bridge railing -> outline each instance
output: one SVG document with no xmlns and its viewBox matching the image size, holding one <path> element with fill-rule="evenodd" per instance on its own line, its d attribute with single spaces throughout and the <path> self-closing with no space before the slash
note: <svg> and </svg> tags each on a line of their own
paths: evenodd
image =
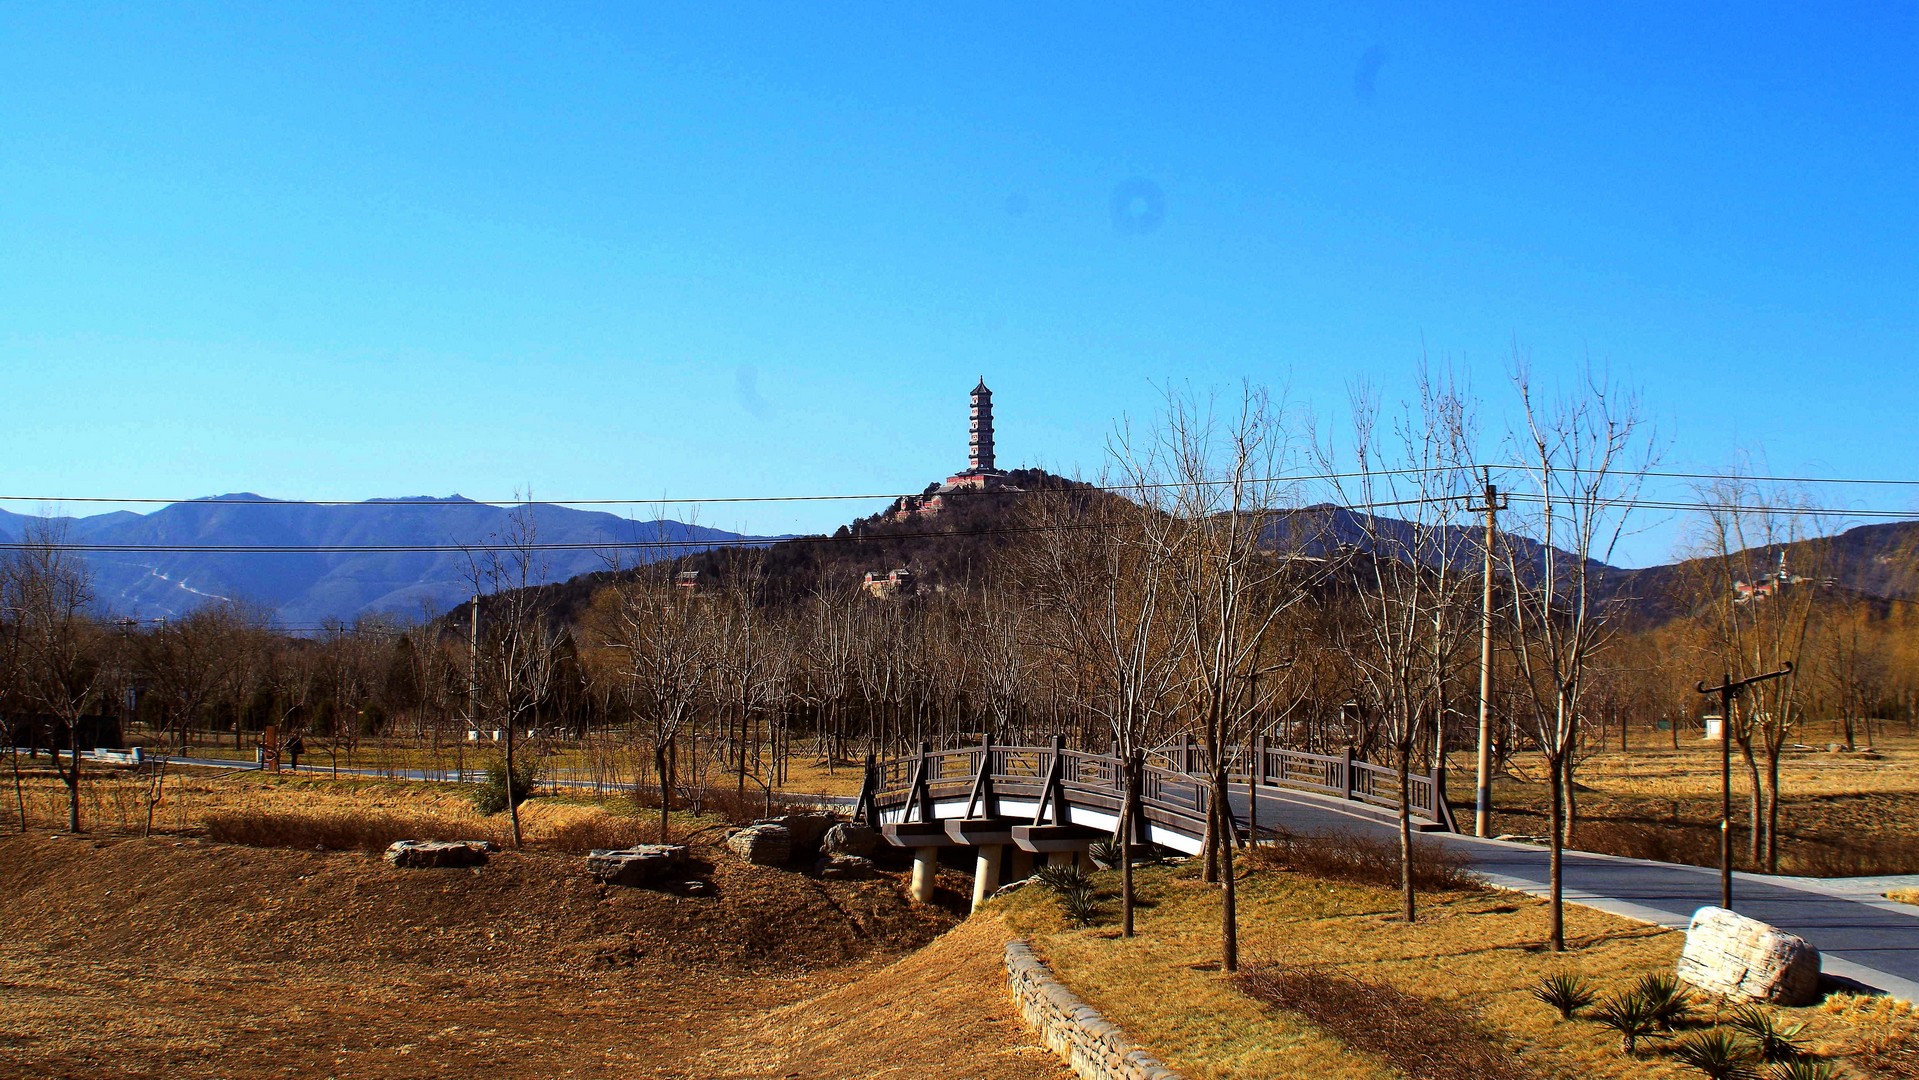
<svg viewBox="0 0 1919 1080">
<path fill-rule="evenodd" d="M 1098 795 L 1103 802 L 1123 793 L 1124 775 L 1118 756 L 1043 746 L 977 746 L 934 751 L 872 763 L 861 798 L 862 812 L 907 806 L 930 816 L 930 802 L 1000 790 L 1025 796 L 1042 796 L 1054 784 L 1060 794 Z M 1395 769 L 1354 759 L 1349 750 L 1333 756 L 1274 747 L 1262 739 L 1226 750 L 1229 783 L 1308 791 L 1384 809 L 1398 809 L 1401 787 Z M 1205 820 L 1211 797 L 1202 748 L 1184 739 L 1145 752 L 1140 794 L 1144 805 L 1181 818 Z M 1450 813 L 1442 802 L 1438 777 L 1415 773 L 1407 776 L 1407 804 L 1411 816 L 1452 828 Z"/>
</svg>

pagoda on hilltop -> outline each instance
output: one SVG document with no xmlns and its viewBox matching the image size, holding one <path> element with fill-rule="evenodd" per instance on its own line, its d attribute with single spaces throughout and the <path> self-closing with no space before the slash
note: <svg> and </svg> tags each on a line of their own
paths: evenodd
<svg viewBox="0 0 1919 1080">
<path fill-rule="evenodd" d="M 982 376 L 970 395 L 969 430 L 969 468 L 946 479 L 946 488 L 954 490 L 965 488 L 989 490 L 1003 486 L 1005 474 L 994 468 L 994 450 L 992 393 L 985 383 Z"/>
<path fill-rule="evenodd" d="M 992 392 L 986 385 L 982 376 L 970 395 L 968 468 L 947 478 L 944 483 L 930 486 L 924 494 L 900 498 L 884 516 L 890 520 L 901 521 L 939 512 L 945 508 L 947 496 L 964 491 L 1006 491 L 1017 490 L 1007 483 L 1007 474 L 995 468 L 995 460 Z"/>
</svg>

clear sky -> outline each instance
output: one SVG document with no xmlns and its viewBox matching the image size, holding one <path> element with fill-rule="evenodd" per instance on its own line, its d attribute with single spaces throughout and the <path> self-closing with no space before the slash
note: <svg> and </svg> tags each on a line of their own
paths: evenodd
<svg viewBox="0 0 1919 1080">
<path fill-rule="evenodd" d="M 1718 468 L 1747 451 L 1779 471 L 1919 478 L 1919 9 L 1911 5 L 1464 5 L 1449 11 L 1355 5 L 235 5 L 59 3 L 0 6 L 0 494 L 177 497 L 246 490 L 277 496 L 668 497 L 916 490 L 965 464 L 965 393 L 982 373 L 996 392 L 1001 463 L 1094 473 L 1115 417 L 1151 413 L 1161 381 L 1286 384 L 1294 401 L 1335 415 L 1355 378 L 1404 393 L 1421 352 L 1469 370 L 1497 427 L 1514 346 L 1550 375 L 1590 355 L 1642 389 L 1676 466 Z M 825 529 L 872 505 L 702 508 L 701 524 L 762 531 Z M 1835 493 L 1851 505 L 1914 506 L 1898 489 Z M 1667 541 L 1653 535 L 1627 561 L 1662 559 Z"/>
</svg>

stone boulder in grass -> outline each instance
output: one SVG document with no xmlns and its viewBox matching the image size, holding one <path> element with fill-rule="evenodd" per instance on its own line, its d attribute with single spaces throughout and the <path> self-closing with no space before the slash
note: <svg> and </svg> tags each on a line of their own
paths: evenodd
<svg viewBox="0 0 1919 1080">
<path fill-rule="evenodd" d="M 400 840 L 388 845 L 383 858 L 396 868 L 423 868 L 468 867 L 484 865 L 497 846 L 490 841 L 477 840 L 442 841 L 432 840 Z"/>
<path fill-rule="evenodd" d="M 628 886 L 650 886 L 678 878 L 685 862 L 687 848 L 682 845 L 646 844 L 624 849 L 595 849 L 585 858 L 589 873 L 602 882 Z"/>
<path fill-rule="evenodd" d="M 823 838 L 831 828 L 839 824 L 839 818 L 829 813 L 791 813 L 786 815 L 756 820 L 753 825 L 776 825 L 787 829 L 790 834 L 791 852 L 796 857 L 809 857 L 819 852 Z"/>
<path fill-rule="evenodd" d="M 1710 906 L 1700 908 L 1691 919 L 1677 970 L 1678 978 L 1705 991 L 1741 1000 L 1762 1001 L 1784 1006 L 1800 1006 L 1817 1000 L 1822 962 L 1818 950 L 1805 940 L 1724 908 Z"/>
<path fill-rule="evenodd" d="M 773 824 L 757 824 L 737 830 L 726 839 L 727 847 L 746 862 L 756 865 L 778 867 L 783 866 L 790 860 L 793 849 L 791 832 L 784 826 Z"/>
<path fill-rule="evenodd" d="M 850 856 L 868 858 L 873 856 L 880 843 L 879 833 L 871 827 L 853 822 L 840 822 L 829 827 L 824 834 L 822 841 L 822 852 L 828 856 Z"/>
</svg>

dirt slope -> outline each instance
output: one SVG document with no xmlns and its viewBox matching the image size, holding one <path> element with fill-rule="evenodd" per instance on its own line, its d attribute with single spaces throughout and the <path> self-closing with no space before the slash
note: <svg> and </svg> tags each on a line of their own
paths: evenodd
<svg viewBox="0 0 1919 1080">
<path fill-rule="evenodd" d="M 715 859 L 717 897 L 696 899 L 600 886 L 583 874 L 577 857 L 503 854 L 481 871 L 395 871 L 364 855 L 255 849 L 167 839 L 86 840 L 39 835 L 0 838 L 0 1077 L 308 1077 L 713 1077 L 742 1075 L 742 1059 L 790 1062 L 782 1076 L 883 1076 L 854 1036 L 867 1029 L 859 1015 L 841 1016 L 848 1041 L 836 1052 L 829 1029 L 805 1046 L 789 1045 L 784 1035 L 807 1028 L 767 1019 L 768 1011 L 891 979 L 889 963 L 953 924 L 951 915 L 901 902 L 896 881 L 827 882 Z M 998 981 L 932 970 L 972 959 L 950 947 L 915 972 L 934 987 L 973 983 L 974 1032 L 932 1031 L 923 1055 L 901 1037 L 886 1061 L 925 1076 L 1023 1076 L 997 1068 L 1015 1031 Z M 816 1019 L 841 1006 L 823 1001 L 795 1013 Z M 979 1066 L 954 1073 L 955 1055 Z"/>
</svg>

